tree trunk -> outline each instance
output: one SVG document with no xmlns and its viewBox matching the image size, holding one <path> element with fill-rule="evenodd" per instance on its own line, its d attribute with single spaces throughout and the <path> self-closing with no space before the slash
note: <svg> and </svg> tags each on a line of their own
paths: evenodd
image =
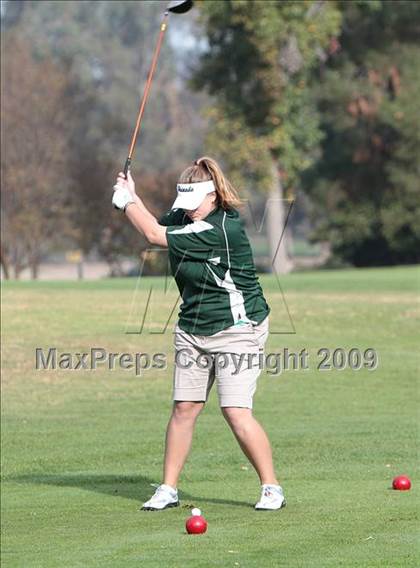
<svg viewBox="0 0 420 568">
<path fill-rule="evenodd" d="M 21 272 L 22 272 L 23 268 L 23 267 L 20 263 L 16 262 L 14 265 L 14 276 L 16 280 L 19 280 Z"/>
<path fill-rule="evenodd" d="M 82 280 L 84 277 L 84 267 L 83 260 L 82 260 L 77 263 L 77 275 L 79 280 Z"/>
<path fill-rule="evenodd" d="M 31 277 L 33 280 L 37 280 L 38 278 L 39 268 L 39 264 L 37 260 L 35 260 L 31 262 L 31 267 L 30 265 L 31 271 Z"/>
<path fill-rule="evenodd" d="M 288 202 L 284 200 L 283 193 L 283 188 L 280 176 L 278 162 L 273 159 L 272 166 L 272 184 L 271 189 L 268 195 L 267 210 L 267 234 L 269 242 L 272 272 L 279 274 L 284 274 L 290 272 L 293 267 L 293 263 L 288 254 L 286 241 L 289 231 L 286 232 L 285 225 L 290 206 Z"/>
<path fill-rule="evenodd" d="M 7 280 L 10 278 L 9 265 L 9 260 L 5 252 L 1 246 L 0 248 L 0 262 L 3 269 L 4 278 Z"/>
</svg>

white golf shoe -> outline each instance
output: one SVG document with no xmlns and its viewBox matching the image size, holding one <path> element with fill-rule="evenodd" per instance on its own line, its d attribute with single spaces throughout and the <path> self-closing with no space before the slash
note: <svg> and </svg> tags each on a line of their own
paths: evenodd
<svg viewBox="0 0 420 568">
<path fill-rule="evenodd" d="M 255 510 L 277 510 L 282 508 L 286 506 L 286 500 L 283 493 L 281 486 L 277 485 L 264 484 L 262 487 L 261 496 L 259 502 L 255 506 Z"/>
<path fill-rule="evenodd" d="M 177 490 L 168 485 L 163 484 L 158 486 L 153 496 L 148 501 L 143 504 L 142 510 L 149 511 L 156 511 L 161 510 L 172 507 L 176 507 L 179 505 L 178 494 Z"/>
</svg>

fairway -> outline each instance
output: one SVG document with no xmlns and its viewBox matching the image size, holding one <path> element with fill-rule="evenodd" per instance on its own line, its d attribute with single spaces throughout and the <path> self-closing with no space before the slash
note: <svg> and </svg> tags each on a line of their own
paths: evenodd
<svg viewBox="0 0 420 568">
<path fill-rule="evenodd" d="M 260 280 L 272 311 L 267 353 L 308 351 L 309 368 L 275 374 L 263 371 L 254 401 L 255 412 L 272 441 L 277 472 L 287 499 L 287 508 L 276 512 L 255 512 L 253 506 L 259 496 L 258 480 L 219 412 L 215 390 L 198 422 L 192 452 L 179 483 L 181 507 L 156 514 L 138 511 L 160 481 L 165 427 L 171 410 L 172 335 L 177 309 L 163 333 L 177 297 L 172 281 L 166 284 L 163 278 L 113 279 L 91 282 L 7 282 L 3 283 L 2 356 L 2 566 L 7 567 L 207 567 L 418 567 L 418 533 L 419 477 L 417 465 L 419 336 L 419 267 L 399 268 L 306 272 L 279 277 L 263 275 Z M 146 369 L 140 374 L 119 368 L 35 370 L 36 347 L 70 353 L 87 352 L 93 347 L 116 353 L 161 353 L 167 355 L 168 369 Z M 376 370 L 317 370 L 319 348 L 375 350 L 380 361 Z M 206 535 L 187 536 L 183 527 L 193 505 L 201 509 L 209 524 Z M 412 480 L 412 491 L 398 492 L 390 489 L 393 476 L 406 473 Z M 139 332 L 148 300 L 143 333 Z"/>
</svg>

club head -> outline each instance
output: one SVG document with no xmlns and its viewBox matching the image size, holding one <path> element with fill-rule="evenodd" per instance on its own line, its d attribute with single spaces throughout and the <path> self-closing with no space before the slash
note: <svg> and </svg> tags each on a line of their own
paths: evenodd
<svg viewBox="0 0 420 568">
<path fill-rule="evenodd" d="M 175 0 L 170 2 L 167 8 L 168 11 L 172 13 L 181 14 L 188 12 L 192 7 L 193 5 L 193 0 Z"/>
</svg>

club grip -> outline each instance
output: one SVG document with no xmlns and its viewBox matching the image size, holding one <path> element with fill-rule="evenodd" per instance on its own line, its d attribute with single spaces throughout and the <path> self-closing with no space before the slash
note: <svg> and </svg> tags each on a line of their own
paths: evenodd
<svg viewBox="0 0 420 568">
<path fill-rule="evenodd" d="M 127 175 L 130 168 L 131 163 L 131 159 L 129 156 L 126 160 L 123 172 L 125 176 L 126 180 L 127 179 Z"/>
</svg>

